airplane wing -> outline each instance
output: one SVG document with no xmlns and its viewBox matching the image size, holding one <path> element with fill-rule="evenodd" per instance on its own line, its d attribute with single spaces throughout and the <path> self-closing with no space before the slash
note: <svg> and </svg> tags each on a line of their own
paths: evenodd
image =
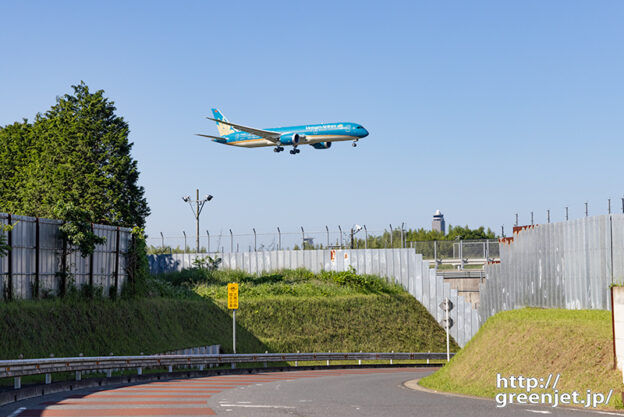
<svg viewBox="0 0 624 417">
<path fill-rule="evenodd" d="M 197 134 L 195 135 L 200 136 L 217 140 L 222 141 L 226 141 L 226 139 L 222 137 L 213 136 L 209 135 L 201 134 Z"/>
<path fill-rule="evenodd" d="M 245 132 L 256 135 L 275 143 L 278 143 L 280 138 L 283 133 L 274 132 L 270 131 L 253 128 L 233 123 L 227 121 L 214 119 L 206 116 L 207 119 L 212 120 L 218 123 L 222 123 L 228 125 Z"/>
</svg>

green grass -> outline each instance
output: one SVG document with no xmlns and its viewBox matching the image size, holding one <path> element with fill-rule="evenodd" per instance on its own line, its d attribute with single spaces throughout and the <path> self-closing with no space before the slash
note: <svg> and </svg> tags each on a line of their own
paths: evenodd
<svg viewBox="0 0 624 417">
<path fill-rule="evenodd" d="M 497 372 L 504 376 L 517 375 L 548 378 L 549 374 L 561 374 L 557 388 L 560 393 L 578 391 L 583 395 L 587 389 L 607 394 L 610 389 L 615 389 L 609 407 L 622 407 L 621 392 L 623 388 L 621 373 L 613 368 L 611 316 L 609 311 L 544 309 L 527 308 L 499 313 L 489 319 L 470 342 L 445 366 L 421 381 L 421 385 L 437 390 L 461 393 L 493 398 L 497 392 L 520 392 L 495 388 Z"/>
<path fill-rule="evenodd" d="M 421 304 L 408 294 L 390 295 L 359 295 L 303 298 L 289 296 L 249 299 L 240 298 L 237 321 L 268 346 L 271 351 L 282 352 L 321 352 L 325 351 L 340 352 L 391 352 L 412 352 L 445 351 L 445 334 L 443 330 Z M 217 304 L 226 309 L 226 301 L 218 299 Z M 452 342 L 452 349 L 457 351 L 457 346 Z"/>
<path fill-rule="evenodd" d="M 371 275 L 357 275 L 354 270 L 342 272 L 323 272 L 316 274 L 304 269 L 284 270 L 273 273 L 261 275 L 248 274 L 242 271 L 212 271 L 205 269 L 189 269 L 179 272 L 175 272 L 158 275 L 154 280 L 162 286 L 174 288 L 184 287 L 190 289 L 201 296 L 214 299 L 225 299 L 227 295 L 226 284 L 232 282 L 239 283 L 239 297 L 254 298 L 261 298 L 286 296 L 307 297 L 327 297 L 363 294 L 401 294 L 406 292 L 398 284 L 387 283 L 384 279 Z"/>
<path fill-rule="evenodd" d="M 150 354 L 203 345 L 221 344 L 224 351 L 231 352 L 231 318 L 211 300 L 199 299 L 165 299 L 161 298 L 130 300 L 75 300 L 69 303 L 58 300 L 22 301 L 0 304 L 0 359 L 16 359 L 21 354 L 26 358 L 48 357 L 51 353 L 57 356 L 77 356 L 82 352 L 85 356 L 106 355 L 137 355 L 141 353 Z M 268 348 L 242 326 L 237 332 L 237 347 L 239 352 L 263 352 Z"/>
<path fill-rule="evenodd" d="M 239 282 L 239 309 L 236 320 L 274 352 L 295 352 L 332 351 L 336 352 L 381 351 L 445 351 L 445 332 L 421 304 L 399 286 L 373 275 L 357 275 L 354 270 L 343 272 L 323 272 L 315 274 L 303 269 L 278 271 L 274 273 L 258 276 L 239 271 L 213 271 L 195 269 L 161 275 L 156 278 L 178 286 L 185 286 L 201 297 L 212 299 L 222 310 L 226 312 L 227 282 Z M 457 345 L 452 340 L 452 350 L 458 350 Z"/>
</svg>

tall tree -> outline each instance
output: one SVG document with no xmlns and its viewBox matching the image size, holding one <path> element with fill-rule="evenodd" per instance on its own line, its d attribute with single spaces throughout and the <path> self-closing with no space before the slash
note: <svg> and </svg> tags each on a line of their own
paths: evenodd
<svg viewBox="0 0 624 417">
<path fill-rule="evenodd" d="M 19 186 L 13 195 L 9 193 L 11 187 L 0 188 L 0 199 L 12 199 L 11 212 L 51 218 L 58 203 L 71 204 L 78 208 L 84 208 L 93 214 L 92 222 L 129 226 L 143 226 L 149 211 L 143 188 L 138 185 L 139 172 L 136 161 L 129 155 L 133 144 L 128 141 L 129 128 L 123 118 L 116 115 L 114 103 L 106 98 L 102 89 L 92 94 L 85 82 L 72 86 L 75 93 L 58 98 L 56 104 L 43 115 L 38 114 L 31 125 L 20 126 L 28 132 L 22 135 L 29 140 L 22 141 L 25 155 L 24 162 L 12 173 Z M 13 137 L 17 137 L 18 124 L 12 126 Z M 0 141 L 4 141 L 3 131 L 10 127 L 5 127 L 0 133 Z M 0 153 L 5 145 L 0 142 Z"/>
<path fill-rule="evenodd" d="M 25 119 L 22 123 L 18 122 L 0 128 L 0 211 L 12 213 L 19 211 L 19 204 L 18 191 L 23 185 L 26 178 L 25 173 L 25 168 L 28 163 L 28 151 L 32 143 L 31 126 Z"/>
</svg>

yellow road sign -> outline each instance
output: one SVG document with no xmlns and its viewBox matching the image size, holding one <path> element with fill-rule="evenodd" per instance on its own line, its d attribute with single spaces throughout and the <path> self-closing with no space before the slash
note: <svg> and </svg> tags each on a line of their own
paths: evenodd
<svg viewBox="0 0 624 417">
<path fill-rule="evenodd" d="M 236 283 L 229 283 L 227 287 L 228 289 L 228 309 L 233 310 L 239 309 L 238 308 L 238 284 Z"/>
</svg>

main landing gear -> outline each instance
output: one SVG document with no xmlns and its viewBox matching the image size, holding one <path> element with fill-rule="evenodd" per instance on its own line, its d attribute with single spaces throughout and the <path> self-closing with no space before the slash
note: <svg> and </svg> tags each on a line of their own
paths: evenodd
<svg viewBox="0 0 624 417">
<path fill-rule="evenodd" d="M 284 147 L 280 146 L 278 146 L 274 148 L 273 151 L 277 153 L 281 152 L 285 150 Z M 294 149 L 290 150 L 290 154 L 295 154 L 300 153 L 300 149 L 297 149 L 297 147 L 293 147 L 293 148 Z"/>
</svg>

